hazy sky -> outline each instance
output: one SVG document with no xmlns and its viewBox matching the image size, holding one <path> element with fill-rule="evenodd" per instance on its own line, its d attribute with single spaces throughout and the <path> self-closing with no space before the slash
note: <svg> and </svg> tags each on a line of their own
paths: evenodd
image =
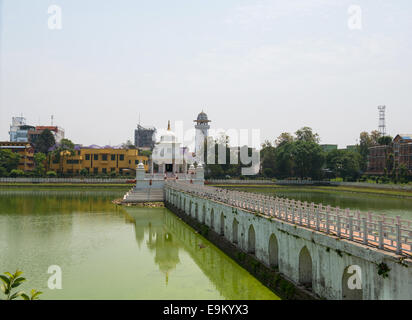
<svg viewBox="0 0 412 320">
<path fill-rule="evenodd" d="M 341 147 L 356 143 L 360 132 L 378 129 L 377 105 L 387 105 L 387 127 L 390 134 L 412 132 L 412 2 L 408 0 L 381 1 L 377 0 L 278 0 L 258 1 L 236 0 L 144 0 L 3 0 L 0 26 L 1 30 L 0 51 L 1 57 L 0 140 L 7 140 L 11 117 L 22 113 L 32 125 L 50 124 L 50 115 L 54 115 L 56 124 L 65 128 L 66 136 L 76 143 L 89 144 L 119 144 L 132 138 L 140 114 L 142 124 L 166 128 L 168 120 L 183 120 L 187 129 L 203 107 L 215 128 L 261 129 L 261 140 L 274 140 L 282 131 L 293 132 L 306 124 L 320 134 L 322 143 L 338 143 Z M 48 30 L 49 5 L 59 5 L 62 10 L 62 30 Z M 348 28 L 348 9 L 353 3 L 362 9 L 362 30 Z"/>
</svg>

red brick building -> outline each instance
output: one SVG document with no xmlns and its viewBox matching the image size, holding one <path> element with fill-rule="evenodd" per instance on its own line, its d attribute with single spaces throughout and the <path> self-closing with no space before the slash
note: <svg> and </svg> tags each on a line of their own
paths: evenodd
<svg viewBox="0 0 412 320">
<path fill-rule="evenodd" d="M 399 134 L 393 139 L 393 144 L 394 164 L 398 169 L 402 164 L 406 166 L 410 173 L 412 173 L 412 134 Z"/>
<path fill-rule="evenodd" d="M 411 175 L 412 173 L 412 134 L 398 134 L 390 145 L 382 145 L 374 146 L 369 148 L 368 165 L 367 174 L 371 174 L 380 175 L 384 174 L 386 168 L 388 164 L 390 154 L 393 154 L 393 160 L 392 167 L 400 168 L 398 167 L 402 164 L 404 164 L 408 170 Z"/>
<path fill-rule="evenodd" d="M 382 175 L 384 174 L 384 169 L 386 168 L 387 162 L 387 158 L 392 149 L 391 146 L 387 145 L 377 145 L 379 146 L 374 146 L 369 148 L 368 164 L 367 174 Z"/>
</svg>

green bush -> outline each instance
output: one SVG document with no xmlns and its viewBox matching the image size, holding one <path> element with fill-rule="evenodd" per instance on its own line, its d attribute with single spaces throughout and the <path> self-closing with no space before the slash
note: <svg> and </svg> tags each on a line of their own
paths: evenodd
<svg viewBox="0 0 412 320">
<path fill-rule="evenodd" d="M 24 176 L 24 171 L 23 171 L 19 169 L 13 169 L 12 171 L 11 169 L 10 176 L 13 177 L 20 177 Z"/>
<path fill-rule="evenodd" d="M 0 167 L 0 177 L 8 177 L 9 175 L 9 174 L 6 168 L 2 167 Z"/>
<path fill-rule="evenodd" d="M 46 174 L 46 176 L 50 178 L 54 178 L 57 177 L 57 173 L 54 171 L 48 171 Z"/>
</svg>

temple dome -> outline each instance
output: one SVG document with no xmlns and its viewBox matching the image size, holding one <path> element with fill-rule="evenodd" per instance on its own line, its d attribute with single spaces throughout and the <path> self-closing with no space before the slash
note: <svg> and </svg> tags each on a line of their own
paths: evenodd
<svg viewBox="0 0 412 320">
<path fill-rule="evenodd" d="M 198 120 L 202 120 L 202 121 L 206 120 L 207 122 L 208 118 L 207 114 L 202 111 L 202 112 L 198 114 L 197 119 Z"/>
<path fill-rule="evenodd" d="M 160 140 L 161 144 L 163 142 L 176 142 L 176 136 L 174 132 L 172 130 L 171 132 L 170 124 L 170 120 L 168 123 L 168 127 L 167 131 L 162 134 Z"/>
</svg>

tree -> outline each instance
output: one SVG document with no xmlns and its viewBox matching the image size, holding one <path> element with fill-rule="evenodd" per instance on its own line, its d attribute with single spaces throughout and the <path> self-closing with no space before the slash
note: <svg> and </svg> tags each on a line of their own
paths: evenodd
<svg viewBox="0 0 412 320">
<path fill-rule="evenodd" d="M 296 138 L 296 140 L 301 141 L 312 142 L 318 144 L 320 141 L 319 135 L 317 133 L 313 133 L 312 129 L 309 127 L 303 127 L 295 132 Z"/>
<path fill-rule="evenodd" d="M 50 130 L 46 129 L 42 131 L 42 132 L 37 139 L 37 140 L 35 144 L 35 153 L 40 152 L 46 154 L 48 153 L 50 148 L 54 146 L 56 142 L 55 139 L 54 135 L 52 134 Z"/>
<path fill-rule="evenodd" d="M 382 136 L 380 132 L 376 130 L 372 130 L 374 131 L 371 131 L 370 136 L 372 145 L 377 145 L 379 144 L 379 140 Z"/>
<path fill-rule="evenodd" d="M 294 165 L 293 152 L 294 142 L 285 142 L 276 148 L 275 155 L 275 176 L 279 178 L 283 178 L 290 177 L 294 176 Z"/>
<path fill-rule="evenodd" d="M 321 177 L 321 169 L 323 165 L 324 161 L 324 156 L 322 148 L 314 141 L 313 141 L 311 137 L 308 141 L 304 140 L 298 140 L 293 143 L 292 151 L 292 155 L 295 167 L 296 174 L 303 178 L 309 177 L 317 179 Z"/>
<path fill-rule="evenodd" d="M 359 152 L 361 156 L 361 162 L 360 166 L 362 171 L 366 171 L 367 167 L 369 151 L 369 148 L 373 146 L 378 145 L 378 140 L 380 135 L 378 131 L 372 131 L 370 135 L 368 132 L 361 132 L 360 135 Z"/>
<path fill-rule="evenodd" d="M 128 140 L 124 143 L 122 144 L 122 148 L 125 149 L 136 149 L 136 147 L 132 142 L 130 139 Z"/>
<path fill-rule="evenodd" d="M 44 164 L 46 160 L 46 155 L 44 154 L 45 153 L 39 152 L 34 155 L 35 169 L 35 171 L 37 175 L 42 176 L 45 174 L 45 166 Z"/>
<path fill-rule="evenodd" d="M 326 159 L 326 163 L 328 168 L 334 172 L 335 177 L 340 177 L 346 179 L 355 180 L 359 177 L 360 173 L 360 168 L 361 158 L 360 153 L 346 150 L 333 150 L 327 154 Z"/>
<path fill-rule="evenodd" d="M 403 163 L 399 165 L 399 173 L 398 177 L 399 177 L 401 183 L 406 183 L 408 181 L 409 173 L 408 175 L 408 170 L 407 166 Z"/>
<path fill-rule="evenodd" d="M 281 133 L 277 139 L 276 138 L 275 143 L 276 147 L 279 147 L 283 145 L 284 144 L 288 143 L 293 142 L 295 138 L 289 133 L 285 132 L 283 133 Z"/>
<path fill-rule="evenodd" d="M 17 153 L 12 152 L 11 150 L 5 149 L 0 149 L 0 167 L 4 168 L 3 172 L 7 172 L 10 173 L 13 169 L 17 169 L 20 159 L 20 155 Z"/>
<path fill-rule="evenodd" d="M 54 150 L 52 154 L 55 159 L 59 162 L 59 169 L 60 173 L 62 170 L 62 164 L 65 158 L 69 156 L 73 156 L 75 153 L 74 148 L 74 144 L 71 140 L 67 139 L 62 139 L 61 141 Z"/>
<path fill-rule="evenodd" d="M 272 146 L 272 145 L 269 141 L 265 141 L 260 152 L 261 164 L 261 172 L 267 177 L 273 177 L 275 173 L 276 169 L 276 148 Z"/>
<path fill-rule="evenodd" d="M 229 137 L 223 134 L 221 134 L 216 140 L 212 140 L 212 138 L 205 140 L 204 149 L 204 159 L 206 160 L 205 169 L 205 178 L 224 178 L 227 176 L 239 176 L 241 172 L 241 165 L 237 164 L 230 164 L 231 154 L 239 152 L 239 148 L 230 148 L 229 143 Z M 207 153 L 210 146 L 209 144 L 213 144 L 215 153 L 214 156 L 214 164 L 209 161 Z M 225 164 L 219 164 L 219 151 L 221 153 L 220 156 L 225 160 Z"/>
<path fill-rule="evenodd" d="M 24 171 L 23 171 L 19 169 L 13 169 L 12 171 L 11 169 L 10 176 L 13 177 L 20 177 L 24 176 Z"/>
<path fill-rule="evenodd" d="M 138 152 L 140 156 L 145 156 L 149 158 L 151 157 L 152 153 L 152 151 L 150 150 L 139 150 L 139 152 Z"/>
<path fill-rule="evenodd" d="M 390 145 L 393 139 L 391 136 L 382 136 L 378 138 L 377 143 L 380 145 Z"/>
</svg>

